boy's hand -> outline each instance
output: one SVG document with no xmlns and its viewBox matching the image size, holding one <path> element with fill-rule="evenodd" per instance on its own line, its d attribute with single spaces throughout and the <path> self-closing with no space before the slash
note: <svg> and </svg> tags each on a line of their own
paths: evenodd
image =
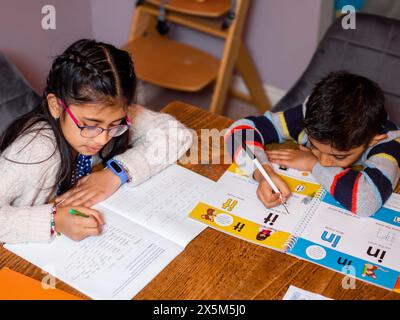
<svg viewBox="0 0 400 320">
<path fill-rule="evenodd" d="M 55 227 L 56 231 L 61 233 L 65 235 L 71 239 L 75 241 L 79 241 L 89 236 L 96 236 L 101 235 L 102 227 L 105 223 L 101 213 L 95 210 L 84 207 L 72 207 L 61 207 L 57 208 L 57 213 L 55 216 Z M 72 215 L 68 212 L 71 208 L 82 213 L 89 216 L 88 218 L 82 217 L 76 215 Z"/>
<path fill-rule="evenodd" d="M 276 174 L 272 168 L 268 165 L 263 165 L 263 166 L 269 175 L 272 180 L 276 185 L 280 191 L 282 195 L 282 199 L 281 201 L 279 193 L 274 193 L 271 187 L 268 183 L 264 178 L 258 169 L 254 173 L 254 179 L 258 181 L 259 185 L 257 191 L 257 195 L 259 199 L 265 206 L 265 207 L 270 208 L 278 206 L 282 204 L 282 200 L 284 202 L 290 197 L 290 190 L 286 183 L 282 179 L 279 175 Z"/>
<path fill-rule="evenodd" d="M 56 203 L 60 202 L 65 199 L 65 201 L 59 207 L 74 206 L 81 206 L 90 207 L 110 197 L 114 192 L 118 190 L 121 184 L 120 178 L 113 173 L 110 169 L 105 169 L 91 174 L 80 179 L 76 186 L 70 190 L 56 198 Z"/>
<path fill-rule="evenodd" d="M 290 149 L 272 150 L 266 151 L 268 157 L 270 162 L 289 168 L 296 169 L 300 171 L 307 171 L 311 172 L 314 166 L 318 161 L 318 160 L 309 149 L 301 145 L 299 150 L 295 149 Z"/>
</svg>

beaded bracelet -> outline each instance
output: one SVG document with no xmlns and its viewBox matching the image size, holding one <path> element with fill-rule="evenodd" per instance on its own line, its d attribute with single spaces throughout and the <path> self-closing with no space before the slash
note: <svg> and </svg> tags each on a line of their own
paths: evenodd
<svg viewBox="0 0 400 320">
<path fill-rule="evenodd" d="M 55 234 L 60 235 L 60 233 L 55 230 L 55 216 L 57 212 L 57 206 L 53 206 L 51 216 L 51 236 L 53 237 Z"/>
</svg>

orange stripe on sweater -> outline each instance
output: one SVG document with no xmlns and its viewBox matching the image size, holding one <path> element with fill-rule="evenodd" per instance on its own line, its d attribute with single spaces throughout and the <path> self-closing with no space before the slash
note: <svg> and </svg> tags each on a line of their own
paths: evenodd
<svg viewBox="0 0 400 320">
<path fill-rule="evenodd" d="M 245 144 L 248 145 L 253 145 L 260 148 L 264 151 L 264 146 L 261 144 L 255 141 L 245 141 Z M 239 145 L 233 157 L 233 161 L 235 162 L 237 157 L 239 154 L 242 149 L 243 151 L 242 145 Z"/>
<path fill-rule="evenodd" d="M 334 191 L 336 187 L 336 185 L 339 179 L 350 171 L 352 169 L 348 168 L 350 169 L 347 169 L 339 174 L 335 176 L 332 184 L 330 190 L 331 195 L 334 196 Z"/>
<path fill-rule="evenodd" d="M 235 127 L 228 132 L 225 136 L 225 139 L 227 139 L 231 136 L 237 131 L 245 129 L 255 130 L 255 128 L 248 125 L 242 125 Z"/>
</svg>

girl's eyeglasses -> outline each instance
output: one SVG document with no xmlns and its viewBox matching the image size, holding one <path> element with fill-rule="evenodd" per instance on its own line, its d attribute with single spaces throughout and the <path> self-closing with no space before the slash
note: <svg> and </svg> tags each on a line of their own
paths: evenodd
<svg viewBox="0 0 400 320">
<path fill-rule="evenodd" d="M 59 101 L 69 115 L 76 125 L 80 130 L 80 135 L 85 138 L 94 138 L 98 136 L 104 132 L 105 131 L 107 131 L 109 136 L 112 137 L 116 137 L 120 136 L 126 132 L 129 128 L 131 124 L 130 120 L 126 115 L 125 120 L 127 124 L 123 124 L 115 126 L 109 127 L 111 128 L 106 129 L 96 126 L 80 126 L 78 121 L 75 116 L 74 116 L 70 110 L 62 100 L 59 100 Z"/>
</svg>

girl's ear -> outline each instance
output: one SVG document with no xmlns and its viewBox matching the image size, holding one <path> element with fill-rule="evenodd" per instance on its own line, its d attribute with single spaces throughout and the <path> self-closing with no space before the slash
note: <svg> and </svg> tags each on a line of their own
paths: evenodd
<svg viewBox="0 0 400 320">
<path fill-rule="evenodd" d="M 57 97 L 53 94 L 48 94 L 47 97 L 47 101 L 50 113 L 55 119 L 59 119 L 61 115 L 62 111 L 62 107 L 59 104 L 57 100 Z"/>
</svg>

